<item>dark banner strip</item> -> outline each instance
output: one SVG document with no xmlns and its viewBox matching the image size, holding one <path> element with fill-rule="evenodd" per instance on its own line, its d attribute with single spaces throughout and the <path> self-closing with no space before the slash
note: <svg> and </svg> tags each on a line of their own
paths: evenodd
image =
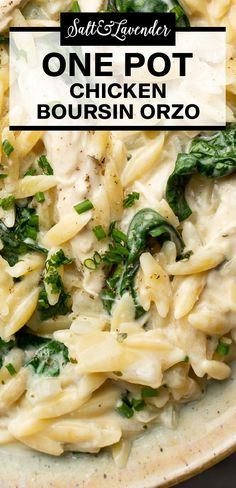
<svg viewBox="0 0 236 488">
<path fill-rule="evenodd" d="M 131 46 L 148 45 L 171 46 L 175 45 L 175 13 L 158 13 L 154 14 L 144 13 L 128 13 L 124 14 L 118 13 L 61 13 L 61 46 L 93 45 L 106 46 L 122 46 L 127 45 Z"/>
</svg>

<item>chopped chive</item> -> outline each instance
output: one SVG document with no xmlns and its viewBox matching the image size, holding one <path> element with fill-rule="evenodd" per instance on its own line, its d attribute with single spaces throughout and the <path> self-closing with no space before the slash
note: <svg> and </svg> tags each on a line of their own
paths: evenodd
<svg viewBox="0 0 236 488">
<path fill-rule="evenodd" d="M 81 12 L 80 7 L 77 1 L 78 0 L 74 0 L 72 3 L 71 9 L 70 11 L 75 13 L 77 12 Z"/>
<path fill-rule="evenodd" d="M 111 236 L 113 231 L 114 230 L 116 225 L 116 221 L 112 221 L 109 227 L 108 236 Z"/>
<path fill-rule="evenodd" d="M 129 255 L 129 253 L 128 249 L 121 244 L 119 243 L 115 243 L 114 247 L 110 244 L 108 249 L 103 256 L 103 262 L 107 264 L 120 263 L 125 259 L 123 258 Z"/>
<path fill-rule="evenodd" d="M 146 406 L 146 405 L 143 399 L 137 399 L 133 398 L 132 401 L 132 405 L 134 409 L 134 410 L 139 411 L 143 410 Z"/>
<path fill-rule="evenodd" d="M 84 261 L 84 265 L 87 269 L 92 270 L 96 270 L 97 266 L 93 259 L 89 258 Z"/>
<path fill-rule="evenodd" d="M 79 203 L 74 206 L 75 211 L 79 214 L 81 214 L 90 210 L 94 208 L 92 202 L 89 200 L 85 200 Z"/>
<path fill-rule="evenodd" d="M 222 341 L 219 341 L 216 351 L 220 356 L 225 356 L 229 354 L 230 345 Z"/>
<path fill-rule="evenodd" d="M 124 241 L 122 242 L 127 242 L 127 235 L 120 230 L 114 228 L 111 235 L 114 240 L 114 241 L 119 242 Z"/>
<path fill-rule="evenodd" d="M 43 203 L 45 200 L 45 196 L 43 192 L 37 192 L 35 195 L 35 197 L 38 203 Z"/>
<path fill-rule="evenodd" d="M 27 176 L 35 176 L 37 172 L 35 168 L 31 167 L 26 171 L 26 174 L 25 172 L 24 177 Z"/>
<path fill-rule="evenodd" d="M 132 406 L 128 405 L 125 401 L 122 401 L 121 404 L 116 407 L 116 410 L 120 415 L 129 419 L 129 418 L 133 417 L 134 413 Z"/>
<path fill-rule="evenodd" d="M 101 262 L 102 259 L 100 254 L 97 252 L 95 252 L 93 258 L 94 263 L 95 261 L 96 266 L 98 266 Z"/>
<path fill-rule="evenodd" d="M 96 270 L 101 263 L 102 259 L 101 255 L 97 252 L 95 252 L 93 256 L 93 258 L 89 258 L 84 261 L 84 266 L 89 269 L 94 271 L 95 270 Z"/>
<path fill-rule="evenodd" d="M 42 170 L 45 175 L 52 175 L 54 174 L 53 169 L 50 164 L 46 156 L 45 155 L 41 155 L 38 161 L 38 164 L 39 166 Z"/>
<path fill-rule="evenodd" d="M 14 151 L 14 147 L 11 144 L 7 139 L 5 139 L 2 144 L 3 150 L 7 157 L 8 155 L 8 158 L 13 151 Z"/>
<path fill-rule="evenodd" d="M 129 252 L 127 248 L 119 244 L 118 244 L 114 247 L 113 252 L 116 254 L 124 256 L 128 256 L 129 254 Z"/>
<path fill-rule="evenodd" d="M 149 398 L 159 396 L 159 393 L 160 395 L 159 389 L 152 388 L 147 386 L 148 387 L 145 387 L 141 388 L 141 397 L 144 398 Z"/>
<path fill-rule="evenodd" d="M 4 179 L 9 175 L 5 173 L 0 173 L 0 179 Z"/>
<path fill-rule="evenodd" d="M 140 196 L 141 195 L 137 192 L 131 192 L 123 201 L 123 207 L 125 208 L 129 208 L 133 206 L 136 200 L 139 200 Z"/>
<path fill-rule="evenodd" d="M 190 356 L 186 355 L 183 360 L 183 362 L 188 363 L 189 361 L 189 357 Z"/>
<path fill-rule="evenodd" d="M 12 208 L 15 202 L 15 197 L 13 195 L 9 195 L 9 196 L 2 199 L 0 199 L 0 205 L 4 210 L 8 210 Z"/>
<path fill-rule="evenodd" d="M 10 363 L 6 365 L 5 366 L 11 376 L 14 376 L 16 373 L 16 371 L 12 363 Z"/>
<path fill-rule="evenodd" d="M 106 233 L 102 226 L 101 225 L 97 225 L 99 226 L 96 226 L 92 229 L 98 241 L 102 240 L 106 238 Z"/>
</svg>

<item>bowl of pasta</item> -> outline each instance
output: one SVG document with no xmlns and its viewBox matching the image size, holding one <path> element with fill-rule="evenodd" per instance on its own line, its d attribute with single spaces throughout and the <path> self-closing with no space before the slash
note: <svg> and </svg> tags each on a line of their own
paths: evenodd
<svg viewBox="0 0 236 488">
<path fill-rule="evenodd" d="M 236 394 L 236 204 L 236 6 L 234 0 L 185 1 L 167 0 L 87 1 L 2 0 L 0 7 L 0 102 L 1 150 L 0 195 L 0 485 L 4 488 L 22 487 L 89 488 L 149 488 L 171 486 L 213 464 L 235 450 Z M 109 10 L 115 12 L 175 12 L 178 26 L 227 26 L 228 45 L 227 60 L 227 128 L 222 131 L 201 132 L 195 131 L 10 131 L 8 108 L 9 85 L 8 72 L 9 59 L 8 30 L 13 26 L 58 27 L 60 11 L 77 11 Z"/>
</svg>

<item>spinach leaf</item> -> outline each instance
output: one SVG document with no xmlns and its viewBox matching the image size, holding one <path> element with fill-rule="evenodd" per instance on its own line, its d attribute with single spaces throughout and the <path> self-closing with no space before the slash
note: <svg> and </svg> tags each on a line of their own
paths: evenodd
<svg viewBox="0 0 236 488">
<path fill-rule="evenodd" d="M 49 342 L 51 339 L 46 338 L 27 333 L 22 330 L 20 330 L 16 335 L 16 343 L 17 347 L 23 350 L 31 348 L 37 348 Z"/>
<path fill-rule="evenodd" d="M 155 211 L 149 208 L 144 208 L 135 215 L 130 224 L 128 232 L 128 236 L 127 247 L 129 251 L 128 263 L 134 262 L 148 246 L 147 245 L 147 240 L 149 236 L 156 238 L 164 238 L 164 240 L 172 240 L 176 245 L 178 255 L 183 251 L 184 244 L 180 235 L 178 232 L 168 221 Z"/>
<path fill-rule="evenodd" d="M 172 0 L 172 2 L 171 2 L 173 6 L 168 12 L 175 13 L 176 21 L 176 26 L 179 27 L 190 27 L 190 22 L 184 10 L 178 1 L 179 0 Z"/>
<path fill-rule="evenodd" d="M 133 265 L 127 265 L 127 263 L 123 263 L 116 268 L 111 275 L 106 281 L 106 285 L 101 294 L 103 305 L 109 314 L 111 314 L 112 308 L 117 298 L 119 298 L 127 291 L 129 292 L 133 299 L 135 307 L 135 318 L 137 319 L 141 317 L 146 311 L 139 305 L 137 294 L 135 288 L 135 280 L 136 274 L 139 268 L 139 264 L 138 262 Z"/>
<path fill-rule="evenodd" d="M 31 238 L 34 241 L 36 241 L 38 230 L 38 217 L 35 209 L 27 207 L 21 208 L 16 206 L 16 218 L 14 227 L 9 229 L 0 219 L 0 238 L 3 244 L 3 248 L 0 252 L 1 256 L 8 261 L 10 266 L 14 266 L 18 261 L 19 257 L 30 251 L 34 251 L 47 254 L 47 250 L 36 243 L 30 242 L 25 240 Z"/>
<path fill-rule="evenodd" d="M 2 367 L 4 360 L 5 357 L 8 353 L 15 345 L 15 341 L 13 340 L 6 342 L 0 338 L 0 368 Z"/>
<path fill-rule="evenodd" d="M 74 261 L 73 259 L 69 258 L 66 257 L 63 250 L 61 249 L 51 256 L 49 260 L 47 260 L 46 264 L 47 268 L 50 267 L 59 267 L 59 266 L 72 264 Z"/>
<path fill-rule="evenodd" d="M 30 361 L 25 366 L 31 366 L 34 370 L 36 374 L 48 376 L 53 377 L 58 376 L 62 367 L 66 365 L 69 361 L 68 349 L 63 343 L 53 340 L 52 340 L 38 350 Z"/>
<path fill-rule="evenodd" d="M 152 13 L 159 12 L 167 12 L 168 6 L 166 2 L 161 0 L 109 0 L 108 3 L 108 11 L 114 11 L 122 13 L 131 12 L 148 12 Z"/>
<path fill-rule="evenodd" d="M 38 307 L 40 314 L 41 319 L 44 320 L 55 317 L 58 315 L 66 315 L 71 312 L 72 308 L 71 307 L 71 298 L 69 294 L 64 291 L 64 289 L 62 289 L 57 303 L 54 305 L 49 305 L 47 294 L 44 287 L 40 292 L 39 297 L 38 303 Z"/>
<path fill-rule="evenodd" d="M 167 1 L 159 0 L 108 0 L 107 11 L 110 12 L 117 12 L 121 13 L 132 12 L 156 13 L 161 12 L 170 12 L 175 14 L 176 18 L 176 26 L 181 27 L 189 27 L 190 25 L 188 18 L 185 12 L 177 0 L 171 0 Z"/>
<path fill-rule="evenodd" d="M 61 276 L 58 270 L 61 266 L 71 264 L 73 263 L 73 259 L 70 259 L 65 256 L 64 251 L 61 249 L 54 254 L 46 261 L 46 275 L 44 278 L 44 282 L 51 285 L 51 293 L 56 294 L 60 294 L 63 289 L 63 284 Z"/>
<path fill-rule="evenodd" d="M 121 297 L 125 291 L 129 291 L 131 295 L 136 297 L 134 289 L 134 279 L 137 269 L 134 274 L 133 268 L 127 267 L 127 261 L 129 254 L 126 243 L 127 243 L 127 235 L 116 228 L 116 222 L 113 222 L 110 227 L 109 234 L 112 240 L 112 244 L 109 244 L 109 248 L 102 257 L 102 262 L 107 266 L 108 272 L 108 278 L 105 287 L 102 291 L 101 295 L 104 307 L 110 315 L 110 313 L 117 297 Z M 144 312 L 142 308 L 142 315 Z"/>
<path fill-rule="evenodd" d="M 217 132 L 210 136 L 199 136 L 192 140 L 189 153 L 181 153 L 178 155 L 174 171 L 170 176 L 167 183 L 166 194 L 166 198 L 171 208 L 181 221 L 189 217 L 192 212 L 185 198 L 185 188 L 192 175 L 197 173 L 210 178 L 219 178 L 227 176 L 236 171 L 236 125 L 231 125 L 224 131 Z"/>
<path fill-rule="evenodd" d="M 181 236 L 173 226 L 168 223 L 168 221 L 155 211 L 149 208 L 146 208 L 139 211 L 133 218 L 129 226 L 128 233 L 125 237 L 124 247 L 126 252 L 119 253 L 117 259 L 114 249 L 117 243 L 113 244 L 108 250 L 109 260 L 107 261 L 107 256 L 105 262 L 109 263 L 113 265 L 110 270 L 110 274 L 106 282 L 105 287 L 102 292 L 102 299 L 104 307 L 110 314 L 116 299 L 121 297 L 127 290 L 133 298 L 135 308 L 135 315 L 136 319 L 142 316 L 145 312 L 143 308 L 139 305 L 137 294 L 135 287 L 135 280 L 137 272 L 139 268 L 139 258 L 143 251 L 149 248 L 148 237 L 156 238 L 162 242 L 165 240 L 171 240 L 175 242 L 177 250 L 177 254 L 181 255 L 184 245 Z M 112 235 L 118 235 L 113 228 Z"/>
</svg>

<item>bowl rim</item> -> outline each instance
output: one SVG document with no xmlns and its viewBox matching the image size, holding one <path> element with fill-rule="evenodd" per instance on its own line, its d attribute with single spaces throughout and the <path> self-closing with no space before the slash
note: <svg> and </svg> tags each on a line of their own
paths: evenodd
<svg viewBox="0 0 236 488">
<path fill-rule="evenodd" d="M 164 483 L 158 486 L 157 484 L 154 488 L 170 488 L 175 486 L 182 482 L 187 481 L 191 479 L 197 475 L 203 473 L 209 469 L 213 467 L 225 459 L 229 456 L 235 453 L 236 453 L 236 442 L 233 442 L 232 446 L 229 446 L 225 451 L 225 449 L 214 457 L 212 459 L 208 460 L 200 466 L 195 467 L 191 469 L 191 470 L 176 477 L 171 481 L 164 482 Z"/>
</svg>

